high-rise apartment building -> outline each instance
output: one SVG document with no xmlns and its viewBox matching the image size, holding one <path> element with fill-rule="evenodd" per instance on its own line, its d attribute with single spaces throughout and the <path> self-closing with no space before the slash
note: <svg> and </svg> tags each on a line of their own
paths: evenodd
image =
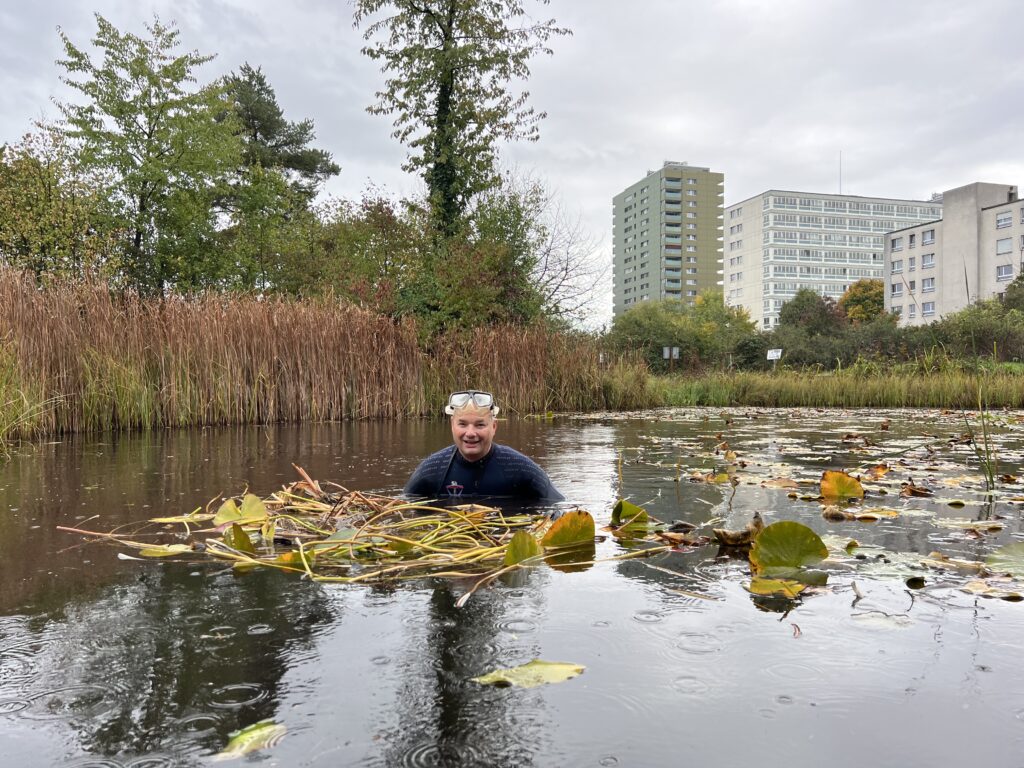
<svg viewBox="0 0 1024 768">
<path fill-rule="evenodd" d="M 1007 285 L 1024 270 L 1024 201 L 1019 200 L 1017 187 L 1003 184 L 973 183 L 943 193 L 942 218 L 888 233 L 884 253 L 886 291 L 885 309 L 899 314 L 901 325 L 921 325 L 938 319 L 943 315 L 963 309 L 974 301 L 996 297 L 1005 291 Z"/>
<path fill-rule="evenodd" d="M 760 328 L 766 330 L 777 325 L 781 308 L 799 289 L 808 288 L 838 300 L 851 284 L 861 279 L 884 279 L 883 252 L 887 233 L 914 223 L 934 220 L 942 216 L 942 204 L 937 200 L 925 201 L 774 190 L 768 191 L 725 208 L 726 230 L 723 252 L 723 290 L 727 306 L 743 306 Z"/>
<path fill-rule="evenodd" d="M 722 241 L 724 176 L 707 168 L 692 166 L 684 162 L 665 162 L 660 170 L 648 172 L 646 176 L 613 198 L 613 312 L 616 317 L 639 302 L 670 298 L 692 303 L 700 292 L 719 287 Z"/>
</svg>

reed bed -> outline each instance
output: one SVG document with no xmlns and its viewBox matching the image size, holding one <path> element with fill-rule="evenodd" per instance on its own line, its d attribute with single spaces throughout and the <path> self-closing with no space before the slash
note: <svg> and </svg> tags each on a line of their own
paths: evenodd
<svg viewBox="0 0 1024 768">
<path fill-rule="evenodd" d="M 815 373 L 788 371 L 773 373 L 747 372 L 680 377 L 659 377 L 652 386 L 657 391 L 660 404 L 676 406 L 719 406 L 742 405 L 765 407 L 834 407 L 841 408 L 874 407 L 897 408 L 906 407 L 968 409 L 977 409 L 980 391 L 986 408 L 1024 408 L 1024 376 L 1008 371 L 974 372 L 947 370 L 934 373 L 881 372 L 869 375 L 854 373 Z"/>
<path fill-rule="evenodd" d="M 31 275 L 0 269 L 0 441 L 37 434 L 233 424 L 407 417 L 436 414 L 449 391 L 469 387 L 493 390 L 509 414 L 608 408 L 606 392 L 645 393 L 645 385 L 609 387 L 609 376 L 628 376 L 632 381 L 647 382 L 647 370 L 641 361 L 620 362 L 614 372 L 602 360 L 597 340 L 589 336 L 555 331 L 542 326 L 469 329 L 443 333 L 421 346 L 414 320 L 398 321 L 337 299 L 302 300 L 218 294 L 150 300 L 114 293 L 100 283 L 70 282 L 39 287 Z M 649 396 L 627 404 L 633 408 L 653 404 Z"/>
</svg>

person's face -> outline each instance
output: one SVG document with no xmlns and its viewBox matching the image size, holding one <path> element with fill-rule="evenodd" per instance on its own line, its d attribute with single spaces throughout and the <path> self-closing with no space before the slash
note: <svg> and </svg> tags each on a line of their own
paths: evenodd
<svg viewBox="0 0 1024 768">
<path fill-rule="evenodd" d="M 455 445 L 464 458 L 469 461 L 476 461 L 487 455 L 491 448 L 498 424 L 489 410 L 477 411 L 470 409 L 464 409 L 452 415 L 451 422 L 452 435 Z"/>
</svg>

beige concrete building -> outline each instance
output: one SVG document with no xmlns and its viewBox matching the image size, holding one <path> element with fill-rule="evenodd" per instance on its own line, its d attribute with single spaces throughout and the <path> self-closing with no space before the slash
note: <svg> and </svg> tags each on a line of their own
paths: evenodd
<svg viewBox="0 0 1024 768">
<path fill-rule="evenodd" d="M 670 298 L 693 303 L 699 293 L 719 286 L 722 239 L 724 174 L 681 162 L 666 161 L 660 170 L 648 172 L 646 176 L 613 198 L 613 315 L 617 317 L 639 302 Z"/>
<path fill-rule="evenodd" d="M 723 289 L 727 305 L 744 308 L 762 331 L 775 327 L 783 304 L 804 287 L 838 300 L 850 285 L 860 279 L 884 279 L 883 252 L 887 233 L 910 223 L 933 220 L 942 215 L 940 202 L 775 190 L 768 191 L 725 208 L 723 261 Z"/>
<path fill-rule="evenodd" d="M 1024 201 L 1019 200 L 1016 186 L 1002 184 L 974 183 L 942 193 L 943 211 L 941 219 L 900 229 L 887 235 L 884 253 L 886 282 L 885 308 L 900 314 L 900 325 L 922 325 L 964 308 L 974 301 L 999 296 L 1024 267 Z"/>
</svg>

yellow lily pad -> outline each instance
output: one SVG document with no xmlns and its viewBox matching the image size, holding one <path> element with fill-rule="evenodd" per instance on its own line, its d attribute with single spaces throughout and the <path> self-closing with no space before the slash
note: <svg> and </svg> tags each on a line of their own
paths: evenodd
<svg viewBox="0 0 1024 768">
<path fill-rule="evenodd" d="M 191 546 L 184 544 L 171 544 L 169 545 L 154 545 L 141 548 L 138 552 L 141 556 L 148 557 L 168 557 L 180 555 L 193 552 Z"/>
<path fill-rule="evenodd" d="M 585 542 L 592 541 L 595 535 L 595 524 L 592 516 L 584 510 L 574 510 L 566 513 L 553 523 L 541 540 L 541 545 L 546 548 L 556 548 L 574 546 Z"/>
<path fill-rule="evenodd" d="M 585 670 L 584 666 L 576 664 L 560 662 L 551 662 L 535 659 L 526 664 L 513 668 L 497 670 L 471 679 L 477 683 L 502 687 L 513 686 L 525 688 L 531 688 L 546 684 L 559 683 L 577 676 Z"/>
<path fill-rule="evenodd" d="M 759 577 L 755 577 L 745 589 L 755 595 L 784 597 L 790 599 L 795 599 L 804 590 L 806 585 L 796 581 L 785 579 L 775 579 Z"/>
<path fill-rule="evenodd" d="M 827 470 L 823 472 L 820 484 L 820 491 L 823 498 L 830 500 L 837 500 L 864 499 L 864 488 L 859 480 L 842 471 Z"/>
<path fill-rule="evenodd" d="M 287 730 L 285 726 L 269 720 L 264 720 L 230 734 L 230 739 L 225 749 L 213 757 L 213 761 L 225 761 L 242 757 L 258 750 L 271 748 L 281 741 Z"/>
</svg>

